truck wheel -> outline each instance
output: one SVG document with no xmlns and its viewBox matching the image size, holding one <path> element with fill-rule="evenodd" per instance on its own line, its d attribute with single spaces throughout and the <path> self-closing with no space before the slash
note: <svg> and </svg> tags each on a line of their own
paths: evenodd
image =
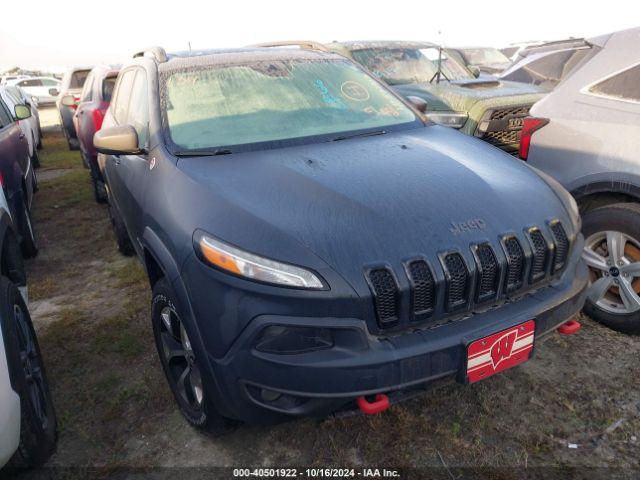
<svg viewBox="0 0 640 480">
<path fill-rule="evenodd" d="M 0 314 L 2 318 L 7 345 L 7 354 L 13 387 L 20 397 L 21 409 L 21 424 L 20 441 L 18 449 L 9 463 L 10 467 L 19 468 L 32 467 L 42 465 L 55 450 L 57 438 L 55 412 L 40 350 L 28 310 L 16 286 L 4 277 L 0 277 Z"/>
<path fill-rule="evenodd" d="M 132 256 L 135 251 L 125 225 L 123 221 L 111 203 L 109 203 L 109 215 L 116 240 L 118 249 L 124 256 Z"/>
<path fill-rule="evenodd" d="M 221 416 L 210 399 L 202 379 L 199 359 L 194 351 L 190 340 L 176 305 L 174 293 L 165 277 L 156 282 L 152 295 L 152 323 L 157 350 L 170 388 L 182 414 L 192 426 L 216 435 L 221 434 L 231 429 L 235 422 Z"/>
<path fill-rule="evenodd" d="M 617 331 L 632 334 L 640 334 L 640 205 L 633 203 L 620 203 L 597 208 L 586 212 L 583 216 L 583 233 L 586 239 L 583 257 L 590 270 L 591 283 L 584 311 L 595 320 Z"/>
<path fill-rule="evenodd" d="M 21 238 L 20 246 L 24 257 L 27 258 L 32 258 L 36 256 L 38 251 L 36 240 L 31 217 L 31 213 L 28 209 L 24 193 L 20 195 L 18 212 L 17 217 L 17 222 L 19 231 Z"/>
</svg>

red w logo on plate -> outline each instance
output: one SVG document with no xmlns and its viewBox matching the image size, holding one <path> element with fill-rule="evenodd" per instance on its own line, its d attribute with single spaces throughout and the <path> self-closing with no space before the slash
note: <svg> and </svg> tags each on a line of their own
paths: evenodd
<svg viewBox="0 0 640 480">
<path fill-rule="evenodd" d="M 513 348 L 517 335 L 517 331 L 512 330 L 495 341 L 491 348 L 491 356 L 493 367 L 497 367 L 501 362 L 511 357 Z"/>
</svg>

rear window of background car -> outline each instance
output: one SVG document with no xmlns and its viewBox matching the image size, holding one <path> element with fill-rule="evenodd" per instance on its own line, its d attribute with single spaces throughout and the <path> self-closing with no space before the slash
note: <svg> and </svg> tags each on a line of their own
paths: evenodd
<svg viewBox="0 0 640 480">
<path fill-rule="evenodd" d="M 111 100 L 115 85 L 117 79 L 117 75 L 112 77 L 108 77 L 103 80 L 102 87 L 102 99 L 106 102 L 110 102 Z"/>
<path fill-rule="evenodd" d="M 589 90 L 590 92 L 598 95 L 602 95 L 616 99 L 625 100 L 630 100 L 636 102 L 640 102 L 640 65 L 636 65 L 594 85 Z"/>
<path fill-rule="evenodd" d="M 82 88 L 91 70 L 80 70 L 74 72 L 71 77 L 69 85 L 69 88 L 75 89 L 78 88 Z"/>
</svg>

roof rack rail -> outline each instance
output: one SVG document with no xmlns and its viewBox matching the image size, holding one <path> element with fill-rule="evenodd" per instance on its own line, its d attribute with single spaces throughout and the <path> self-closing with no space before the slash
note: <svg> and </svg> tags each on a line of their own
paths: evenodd
<svg viewBox="0 0 640 480">
<path fill-rule="evenodd" d="M 153 46 L 151 47 L 143 48 L 143 49 L 133 54 L 133 58 L 143 57 L 147 56 L 151 56 L 159 63 L 165 63 L 168 59 L 165 49 L 159 46 Z"/>
<path fill-rule="evenodd" d="M 278 47 L 293 46 L 297 46 L 303 49 L 316 50 L 326 52 L 331 52 L 326 46 L 319 42 L 308 40 L 286 40 L 284 41 L 265 42 L 251 45 L 247 47 Z"/>
</svg>

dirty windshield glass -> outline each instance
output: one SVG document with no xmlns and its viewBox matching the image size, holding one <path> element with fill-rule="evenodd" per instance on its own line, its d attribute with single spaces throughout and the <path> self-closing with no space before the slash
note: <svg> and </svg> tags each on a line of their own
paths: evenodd
<svg viewBox="0 0 640 480">
<path fill-rule="evenodd" d="M 376 48 L 357 50 L 351 52 L 356 61 L 363 65 L 375 75 L 391 85 L 395 85 L 415 83 L 426 83 L 432 80 L 438 69 L 439 52 L 437 48 Z M 469 71 L 442 51 L 441 64 L 441 71 L 449 80 L 453 80 L 473 78 Z"/>
<path fill-rule="evenodd" d="M 478 48 L 474 49 L 470 48 L 462 50 L 463 55 L 468 64 L 475 65 L 479 65 L 495 63 L 510 63 L 509 59 L 501 52 L 499 50 L 491 48 Z"/>
<path fill-rule="evenodd" d="M 179 71 L 163 76 L 163 105 L 171 141 L 182 150 L 206 149 L 214 147 L 235 146 L 337 134 L 347 132 L 385 129 L 420 124 L 411 110 L 374 80 L 347 61 L 265 61 L 257 63 L 233 65 L 215 65 L 195 70 Z"/>
</svg>

